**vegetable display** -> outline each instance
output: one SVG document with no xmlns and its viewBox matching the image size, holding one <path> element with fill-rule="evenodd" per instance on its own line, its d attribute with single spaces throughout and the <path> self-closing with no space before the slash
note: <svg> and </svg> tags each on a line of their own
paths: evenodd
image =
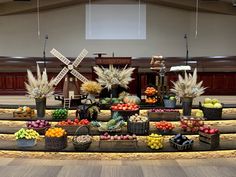
<svg viewBox="0 0 236 177">
<path fill-rule="evenodd" d="M 135 134 L 131 135 L 126 134 L 128 135 L 116 135 L 112 136 L 107 133 L 104 133 L 104 135 L 100 135 L 100 140 L 136 140 L 137 138 Z"/>
<path fill-rule="evenodd" d="M 45 120 L 38 120 L 34 121 L 28 121 L 26 124 L 27 128 L 34 128 L 32 129 L 37 128 L 35 129 L 39 128 L 43 128 L 50 127 L 51 126 L 49 122 Z"/>
<path fill-rule="evenodd" d="M 188 145 L 193 144 L 193 140 L 188 139 L 185 135 L 179 134 L 178 134 L 171 138 L 172 141 L 179 145 Z"/>
<path fill-rule="evenodd" d="M 67 120 L 58 122 L 58 124 L 56 125 L 61 126 L 73 126 L 88 125 L 90 122 L 86 119 L 84 119 L 80 120 L 76 118 L 77 119 L 72 120 L 68 119 Z"/>
<path fill-rule="evenodd" d="M 123 102 L 128 104 L 129 103 L 133 104 L 137 104 L 137 105 L 141 103 L 141 99 L 137 96 L 133 95 L 128 95 L 130 96 L 125 96 L 123 100 Z"/>
<path fill-rule="evenodd" d="M 56 109 L 52 114 L 52 118 L 55 119 L 62 120 L 67 118 L 68 116 L 68 110 L 66 109 Z"/>
<path fill-rule="evenodd" d="M 148 120 L 148 118 L 147 117 L 136 114 L 131 116 L 130 115 L 129 121 L 132 122 L 147 122 Z"/>
<path fill-rule="evenodd" d="M 166 121 L 162 121 L 155 123 L 155 125 L 158 130 L 165 131 L 172 131 L 174 127 L 175 126 L 171 123 Z"/>
<path fill-rule="evenodd" d="M 128 103 L 126 104 L 122 104 L 112 105 L 111 108 L 113 111 L 118 111 L 116 110 L 120 111 L 122 110 L 126 111 L 124 110 L 133 111 L 139 110 L 139 106 L 136 104 Z"/>
</svg>

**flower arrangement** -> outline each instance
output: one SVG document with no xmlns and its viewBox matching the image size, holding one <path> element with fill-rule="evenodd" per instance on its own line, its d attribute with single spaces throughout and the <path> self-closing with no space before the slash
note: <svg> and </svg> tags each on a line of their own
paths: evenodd
<svg viewBox="0 0 236 177">
<path fill-rule="evenodd" d="M 30 70 L 27 70 L 28 82 L 27 84 L 25 81 L 25 87 L 26 85 L 27 92 L 31 98 L 44 98 L 52 96 L 54 92 L 54 79 L 51 79 L 49 83 L 47 73 L 45 68 L 42 74 L 41 73 L 41 72 L 38 65 L 37 66 L 37 77 L 36 79 Z"/>
<path fill-rule="evenodd" d="M 92 94 L 97 95 L 95 94 L 100 94 L 100 93 L 102 89 L 101 85 L 97 82 L 95 81 L 88 81 L 84 83 L 83 83 L 81 87 L 82 92 L 84 92 L 86 94 Z"/>
<path fill-rule="evenodd" d="M 103 86 L 109 90 L 111 90 L 112 87 L 116 85 L 118 85 L 125 88 L 129 88 L 128 87 L 129 82 L 133 80 L 131 77 L 132 74 L 135 68 L 134 68 L 129 67 L 128 69 L 126 65 L 123 69 L 116 68 L 112 66 L 114 65 L 109 65 L 109 68 L 106 68 L 97 66 L 93 67 L 95 71 L 95 72 L 98 76 L 98 77 L 97 81 Z"/>
<path fill-rule="evenodd" d="M 172 81 L 173 85 L 174 83 L 174 88 L 171 89 L 172 92 L 176 94 L 176 96 L 180 97 L 181 98 L 194 98 L 199 96 L 205 92 L 203 91 L 207 88 L 202 87 L 202 81 L 198 83 L 197 82 L 197 69 L 195 68 L 193 75 L 185 73 L 187 72 L 185 71 L 184 79 L 181 75 L 178 75 L 178 80 L 175 82 Z"/>
</svg>

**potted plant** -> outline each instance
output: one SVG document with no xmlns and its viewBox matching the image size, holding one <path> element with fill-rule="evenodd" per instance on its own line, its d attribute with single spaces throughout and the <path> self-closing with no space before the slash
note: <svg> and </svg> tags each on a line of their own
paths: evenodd
<svg viewBox="0 0 236 177">
<path fill-rule="evenodd" d="M 29 97 L 34 98 L 36 102 L 37 117 L 42 118 L 45 116 L 46 104 L 46 98 L 52 96 L 54 93 L 54 84 L 55 80 L 53 79 L 52 78 L 49 82 L 46 70 L 45 68 L 42 74 L 41 73 L 41 72 L 38 65 L 37 66 L 37 78 L 35 77 L 34 76 L 30 70 L 27 70 L 28 82 L 29 83 L 25 83 L 25 84 Z"/>
<path fill-rule="evenodd" d="M 183 115 L 186 116 L 190 116 L 191 114 L 191 112 L 192 102 L 194 98 L 199 96 L 204 93 L 205 88 L 203 87 L 202 86 L 202 81 L 198 83 L 197 82 L 197 69 L 195 68 L 193 75 L 185 73 L 187 72 L 185 70 L 184 79 L 179 73 L 178 78 L 179 79 L 175 82 L 172 81 L 172 82 L 174 86 L 171 90 L 171 92 L 175 93 L 177 97 L 179 97 L 182 103 L 183 111 Z"/>
<path fill-rule="evenodd" d="M 36 145 L 36 140 L 38 139 L 39 135 L 35 130 L 31 129 L 26 129 L 22 128 L 19 130 L 14 134 L 17 142 L 17 146 L 20 147 L 26 148 L 27 147 L 34 147 L 32 146 Z"/>
<path fill-rule="evenodd" d="M 98 76 L 98 78 L 97 80 L 99 83 L 110 91 L 111 91 L 111 97 L 115 97 L 117 98 L 119 93 L 118 92 L 118 87 L 121 87 L 127 89 L 128 87 L 129 82 L 133 80 L 131 77 L 132 74 L 135 68 L 130 68 L 132 67 L 126 68 L 126 66 L 122 69 L 116 68 L 112 66 L 114 65 L 109 65 L 109 68 L 106 68 L 97 66 L 93 67 L 95 71 L 95 72 Z"/>
<path fill-rule="evenodd" d="M 170 95 L 164 95 L 163 100 L 165 108 L 175 108 L 176 106 L 176 96 L 172 94 L 168 94 Z"/>
</svg>

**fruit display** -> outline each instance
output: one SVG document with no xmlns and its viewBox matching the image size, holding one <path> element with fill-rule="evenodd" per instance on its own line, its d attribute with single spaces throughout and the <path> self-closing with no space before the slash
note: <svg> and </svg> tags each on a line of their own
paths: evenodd
<svg viewBox="0 0 236 177">
<path fill-rule="evenodd" d="M 136 123 L 139 122 L 137 123 L 146 122 L 148 121 L 148 119 L 146 116 L 142 116 L 138 114 L 137 114 L 130 116 L 129 121 L 132 122 Z"/>
<path fill-rule="evenodd" d="M 27 106 L 22 106 L 24 107 L 20 107 L 14 111 L 20 113 L 26 112 L 30 113 L 32 109 L 31 108 Z"/>
<path fill-rule="evenodd" d="M 166 133 L 172 131 L 174 129 L 174 125 L 172 123 L 165 121 L 161 121 L 156 123 L 155 124 L 155 125 L 158 131 L 164 133 Z"/>
<path fill-rule="evenodd" d="M 202 127 L 200 127 L 199 132 L 199 141 L 203 143 L 205 143 L 209 145 L 210 145 L 211 149 L 213 149 L 219 146 L 220 142 L 220 134 L 218 129 L 216 128 L 211 128 L 210 126 L 206 126 L 206 125 Z"/>
<path fill-rule="evenodd" d="M 46 120 L 38 120 L 34 121 L 28 121 L 26 124 L 27 128 L 39 129 L 42 128 L 47 128 L 51 126 L 49 122 Z"/>
<path fill-rule="evenodd" d="M 152 109 L 148 111 L 151 112 L 155 112 L 159 113 L 168 112 L 180 112 L 178 110 L 174 109 Z"/>
<path fill-rule="evenodd" d="M 16 140 L 19 139 L 28 139 L 26 140 L 33 139 L 38 139 L 39 135 L 38 132 L 34 131 L 36 130 L 30 129 L 21 128 L 21 129 L 17 131 L 14 135 L 15 135 Z"/>
<path fill-rule="evenodd" d="M 193 140 L 188 139 L 185 135 L 179 134 L 175 135 L 174 137 L 170 138 L 170 144 L 174 147 L 179 150 L 186 150 L 191 149 L 194 142 L 193 141 Z"/>
<path fill-rule="evenodd" d="M 197 111 L 195 115 L 195 116 L 200 118 L 204 117 L 203 111 L 201 110 L 197 110 Z"/>
<path fill-rule="evenodd" d="M 145 103 L 152 104 L 154 104 L 159 100 L 155 97 L 148 97 L 145 99 Z"/>
<path fill-rule="evenodd" d="M 100 140 L 137 140 L 137 138 L 135 134 L 131 135 L 127 135 L 129 134 L 125 135 L 116 135 L 112 136 L 107 133 L 102 134 L 104 135 L 100 135 Z"/>
<path fill-rule="evenodd" d="M 176 106 L 176 97 L 172 95 L 165 95 L 163 98 L 163 100 L 165 108 L 175 108 Z"/>
<path fill-rule="evenodd" d="M 127 111 L 125 110 L 130 111 L 134 111 L 139 110 L 139 106 L 136 104 L 129 103 L 125 104 L 122 104 L 112 105 L 111 108 L 113 111 Z"/>
<path fill-rule="evenodd" d="M 199 128 L 199 132 L 202 132 L 208 134 L 218 134 L 219 132 L 220 131 L 216 128 L 211 128 L 210 126 L 204 125 L 206 126 L 203 126 Z"/>
<path fill-rule="evenodd" d="M 31 108 L 27 106 L 22 106 L 24 107 L 20 107 L 16 109 L 13 113 L 13 117 L 17 117 L 19 118 L 23 117 L 26 118 L 31 118 L 35 116 L 35 114 L 34 109 L 31 109 Z"/>
<path fill-rule="evenodd" d="M 57 110 L 53 111 L 52 116 L 53 119 L 62 120 L 67 118 L 68 116 L 68 110 L 66 109 L 55 109 Z"/>
<path fill-rule="evenodd" d="M 205 98 L 204 103 L 202 105 L 203 107 L 208 108 L 222 108 L 222 104 L 218 101 L 220 100 L 213 98 L 215 99 Z"/>
<path fill-rule="evenodd" d="M 201 126 L 202 127 L 204 124 L 204 119 L 201 118 L 187 117 L 184 116 L 180 118 L 180 124 L 181 122 L 180 126 L 184 131 L 191 132 L 198 132 Z"/>
<path fill-rule="evenodd" d="M 128 104 L 128 103 L 132 104 L 136 104 L 137 105 L 141 103 L 141 100 L 138 96 L 134 95 L 127 95 L 129 96 L 125 96 L 123 100 L 124 103 Z"/>
<path fill-rule="evenodd" d="M 74 120 L 68 119 L 67 120 L 58 122 L 58 124 L 56 125 L 61 126 L 77 126 L 84 125 L 88 125 L 91 123 L 86 119 L 84 119 L 80 120 L 76 118 Z"/>
<path fill-rule="evenodd" d="M 218 101 L 220 100 L 207 98 L 204 101 L 204 102 L 201 107 L 202 110 L 204 114 L 204 117 L 209 120 L 213 120 L 222 119 L 222 104 Z"/>
<path fill-rule="evenodd" d="M 152 96 L 157 94 L 159 92 L 153 87 L 147 87 L 145 91 L 143 92 L 148 96 Z"/>
<path fill-rule="evenodd" d="M 147 146 L 151 148 L 151 149 L 155 149 L 157 150 L 163 148 L 164 144 L 164 139 L 162 135 L 160 135 L 152 133 L 152 134 L 147 137 Z"/>
<path fill-rule="evenodd" d="M 64 129 L 60 128 L 53 127 L 55 128 L 50 128 L 46 131 L 45 136 L 45 137 L 49 137 L 54 138 L 55 137 L 59 138 L 64 136 L 68 134 L 67 133 Z"/>
</svg>

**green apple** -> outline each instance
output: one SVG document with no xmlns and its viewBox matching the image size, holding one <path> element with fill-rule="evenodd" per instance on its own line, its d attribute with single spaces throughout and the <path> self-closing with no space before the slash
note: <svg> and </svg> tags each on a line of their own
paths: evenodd
<svg viewBox="0 0 236 177">
<path fill-rule="evenodd" d="M 219 100 L 214 98 L 213 100 L 212 98 L 212 104 L 220 103 L 219 102 Z"/>
<path fill-rule="evenodd" d="M 202 105 L 204 106 L 202 107 L 209 108 L 214 108 L 214 105 L 211 103 L 207 103 Z"/>
<path fill-rule="evenodd" d="M 196 113 L 196 117 L 203 117 L 204 115 L 202 111 L 200 110 L 199 109 Z"/>
<path fill-rule="evenodd" d="M 177 99 L 173 96 L 172 96 L 168 99 L 170 100 L 174 100 Z"/>
<path fill-rule="evenodd" d="M 219 103 L 215 103 L 214 106 L 214 108 L 222 108 L 222 105 Z"/>
<path fill-rule="evenodd" d="M 204 104 L 211 103 L 212 103 L 212 100 L 209 98 L 205 98 L 204 103 Z"/>
</svg>

